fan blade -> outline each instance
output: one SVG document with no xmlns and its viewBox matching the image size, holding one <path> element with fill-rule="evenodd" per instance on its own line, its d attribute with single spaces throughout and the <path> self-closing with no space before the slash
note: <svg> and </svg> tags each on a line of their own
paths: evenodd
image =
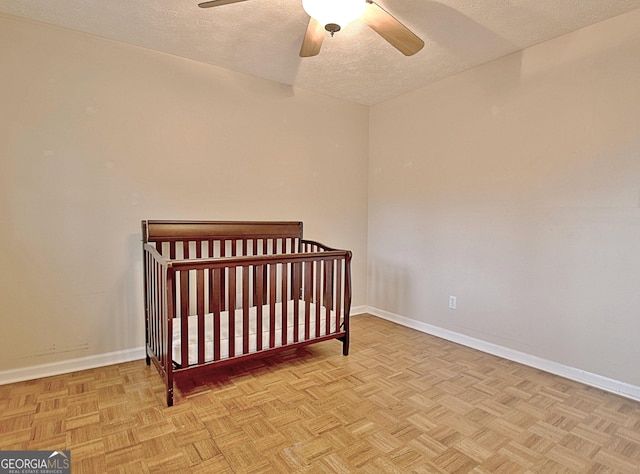
<svg viewBox="0 0 640 474">
<path fill-rule="evenodd" d="M 322 25 L 318 21 L 311 17 L 310 18 L 301 47 L 299 55 L 302 57 L 309 57 L 317 55 L 320 51 L 326 32 Z"/>
<path fill-rule="evenodd" d="M 197 4 L 201 8 L 208 8 L 218 6 L 246 1 L 247 0 L 209 0 L 211 1 L 207 1 Z"/>
<path fill-rule="evenodd" d="M 422 49 L 424 45 L 423 40 L 418 37 L 389 13 L 371 0 L 366 0 L 367 4 L 365 11 L 360 18 L 377 33 L 402 53 L 407 56 L 413 55 Z"/>
</svg>

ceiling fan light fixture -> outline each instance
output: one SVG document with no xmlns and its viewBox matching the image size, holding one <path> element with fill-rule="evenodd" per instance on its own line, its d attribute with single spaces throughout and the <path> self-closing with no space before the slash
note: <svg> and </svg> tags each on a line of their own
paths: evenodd
<svg viewBox="0 0 640 474">
<path fill-rule="evenodd" d="M 346 26 L 347 24 L 361 16 L 365 9 L 366 5 L 366 0 L 302 0 L 302 4 L 304 9 L 311 17 L 316 19 L 325 29 L 333 34 Z"/>
</svg>

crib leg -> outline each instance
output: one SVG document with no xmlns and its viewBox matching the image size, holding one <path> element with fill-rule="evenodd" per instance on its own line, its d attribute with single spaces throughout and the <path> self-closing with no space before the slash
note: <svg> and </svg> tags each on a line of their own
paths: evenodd
<svg viewBox="0 0 640 474">
<path fill-rule="evenodd" d="M 167 405 L 168 407 L 172 407 L 173 405 L 173 387 L 168 387 L 167 390 Z"/>
<path fill-rule="evenodd" d="M 346 356 L 348 355 L 349 351 L 349 339 L 348 334 L 343 337 L 338 339 L 339 340 L 343 343 L 343 355 Z"/>
<path fill-rule="evenodd" d="M 172 407 L 174 402 L 174 398 L 173 394 L 174 388 L 174 380 L 172 363 L 173 362 L 169 361 L 169 366 L 167 367 L 167 371 L 165 380 L 166 386 L 166 401 L 168 407 Z"/>
</svg>

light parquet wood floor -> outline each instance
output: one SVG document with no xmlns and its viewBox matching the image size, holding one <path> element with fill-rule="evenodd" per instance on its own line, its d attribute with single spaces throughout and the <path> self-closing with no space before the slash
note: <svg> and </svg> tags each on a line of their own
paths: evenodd
<svg viewBox="0 0 640 474">
<path fill-rule="evenodd" d="M 341 356 L 341 343 L 330 341 L 262 360 L 253 361 L 218 370 L 214 376 L 177 387 L 175 407 L 166 408 L 164 386 L 154 367 L 139 361 L 25 382 L 0 386 L 0 450 L 37 449 L 70 449 L 73 473 L 225 473 L 240 472 L 489 473 L 554 473 L 640 473 L 640 404 L 636 402 L 438 339 L 365 314 L 352 319 L 351 355 Z"/>
</svg>

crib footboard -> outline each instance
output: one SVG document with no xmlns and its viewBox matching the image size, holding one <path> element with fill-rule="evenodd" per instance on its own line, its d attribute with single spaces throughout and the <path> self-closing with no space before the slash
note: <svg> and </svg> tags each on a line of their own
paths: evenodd
<svg viewBox="0 0 640 474">
<path fill-rule="evenodd" d="M 174 286 L 171 280 L 173 276 L 169 269 L 168 260 L 160 255 L 152 245 L 145 244 L 143 248 L 144 281 L 145 297 L 145 323 L 146 357 L 147 365 L 154 364 L 163 378 L 167 388 L 167 406 L 173 406 L 173 366 L 171 358 L 172 330 L 172 323 L 173 319 L 170 314 L 172 295 Z"/>
</svg>

